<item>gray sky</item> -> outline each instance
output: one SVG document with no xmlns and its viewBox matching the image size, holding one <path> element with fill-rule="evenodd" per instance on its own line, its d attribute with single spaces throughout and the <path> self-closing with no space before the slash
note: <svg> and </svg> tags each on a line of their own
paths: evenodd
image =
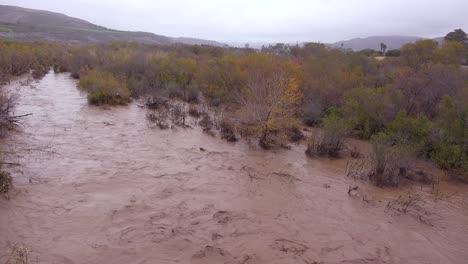
<svg viewBox="0 0 468 264">
<path fill-rule="evenodd" d="M 110 28 L 123 30 L 144 31 L 175 37 L 181 36 L 208 39 L 231 43 L 260 42 L 286 42 L 290 43 L 308 41 L 333 42 L 346 39 L 376 35 L 412 35 L 424 37 L 435 37 L 442 36 L 456 28 L 461 28 L 468 32 L 468 0 L 394 0 L 390 1 L 370 0 L 212 0 L 70 0 L 0 0 L 0 4 L 14 5 L 57 12 L 84 19 L 96 24 Z"/>
</svg>

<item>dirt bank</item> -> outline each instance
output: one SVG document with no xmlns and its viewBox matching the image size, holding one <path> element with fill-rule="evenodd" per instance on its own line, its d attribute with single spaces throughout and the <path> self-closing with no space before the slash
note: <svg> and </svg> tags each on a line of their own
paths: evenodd
<svg viewBox="0 0 468 264">
<path fill-rule="evenodd" d="M 252 149 L 242 142 L 231 144 L 206 135 L 195 129 L 160 130 L 148 128 L 144 110 L 136 105 L 106 109 L 88 106 L 84 95 L 77 90 L 74 81 L 64 74 L 49 74 L 33 88 L 20 86 L 17 82 L 9 86 L 21 95 L 18 114 L 32 112 L 21 131 L 11 136 L 11 142 L 25 146 L 35 146 L 40 150 L 22 151 L 21 168 L 12 168 L 15 187 L 9 200 L 0 198 L 0 257 L 0 263 L 7 261 L 8 250 L 15 245 L 24 244 L 31 249 L 31 262 L 46 263 L 245 263 L 465 263 L 468 258 L 468 186 L 442 183 L 440 198 L 436 202 L 429 186 L 409 186 L 399 189 L 379 189 L 344 176 L 347 160 L 307 159 L 301 146 L 275 153 Z M 408 193 L 419 199 L 405 212 L 400 212 L 398 197 L 407 198 Z M 350 185 L 360 187 L 349 191 Z"/>
</svg>

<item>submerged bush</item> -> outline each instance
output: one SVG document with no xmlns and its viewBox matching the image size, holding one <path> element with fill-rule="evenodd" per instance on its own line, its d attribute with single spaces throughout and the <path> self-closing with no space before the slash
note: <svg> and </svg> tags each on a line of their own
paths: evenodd
<svg viewBox="0 0 468 264">
<path fill-rule="evenodd" d="M 321 130 L 316 131 L 309 139 L 308 147 L 306 153 L 309 157 L 322 156 L 333 157 L 337 157 L 339 153 L 344 147 L 344 141 L 349 132 L 349 127 L 343 118 L 340 117 L 336 111 L 332 111 L 322 119 Z"/>
<path fill-rule="evenodd" d="M 190 103 L 199 103 L 199 91 L 197 89 L 193 88 L 189 89 L 188 89 L 185 100 Z"/>
<path fill-rule="evenodd" d="M 447 145 L 441 144 L 436 146 L 432 154 L 432 158 L 440 168 L 447 170 L 449 175 L 453 178 L 468 183 L 468 157 L 462 145 Z"/>
<path fill-rule="evenodd" d="M 199 118 L 201 115 L 200 111 L 194 106 L 192 104 L 189 108 L 188 112 L 190 116 L 191 116 L 195 118 Z"/>
<path fill-rule="evenodd" d="M 222 139 L 224 139 L 230 142 L 234 142 L 238 140 L 238 139 L 236 136 L 236 132 L 234 123 L 227 119 L 223 119 L 220 124 L 220 131 Z"/>
<path fill-rule="evenodd" d="M 9 190 L 12 186 L 12 178 L 10 174 L 6 172 L 2 171 L 0 171 L 0 193 L 5 193 L 9 191 Z"/>
<path fill-rule="evenodd" d="M 170 110 L 170 114 L 171 120 L 173 125 L 184 127 L 186 126 L 186 112 L 184 106 L 179 104 L 173 104 Z"/>
<path fill-rule="evenodd" d="M 303 123 L 308 126 L 313 126 L 319 123 L 321 118 L 323 114 L 323 108 L 319 105 L 311 101 L 306 101 L 308 102 L 304 103 Z"/>
<path fill-rule="evenodd" d="M 393 187 L 399 186 L 405 180 L 412 180 L 429 183 L 433 180 L 430 174 L 428 175 L 422 171 L 415 169 L 412 164 L 415 162 L 415 155 L 414 148 L 411 146 L 396 144 L 392 138 L 388 134 L 381 132 L 372 137 L 371 141 L 372 151 L 371 155 L 365 159 L 361 159 L 350 162 L 347 166 L 347 175 L 361 179 L 370 181 L 374 184 L 380 187 L 390 186 Z"/>
<path fill-rule="evenodd" d="M 208 113 L 206 113 L 206 112 L 202 114 L 202 118 L 199 122 L 199 124 L 202 128 L 204 132 L 210 135 L 214 135 L 213 129 L 214 125 L 214 123 L 211 117 Z"/>
<path fill-rule="evenodd" d="M 445 145 L 441 144 L 441 145 L 435 147 L 432 156 L 433 160 L 442 168 L 444 169 L 461 168 L 468 160 L 466 154 L 465 156 L 465 151 L 462 146 L 458 145 Z"/>
<path fill-rule="evenodd" d="M 286 134 L 289 138 L 289 141 L 292 142 L 298 142 L 304 139 L 305 137 L 300 128 L 296 126 L 291 126 L 293 127 L 288 128 L 286 132 Z"/>
<path fill-rule="evenodd" d="M 36 65 L 38 66 L 33 66 L 32 72 L 31 73 L 33 78 L 37 80 L 41 79 L 42 78 L 49 72 L 49 68 L 45 66 L 41 65 Z"/>
<path fill-rule="evenodd" d="M 89 70 L 79 79 L 79 87 L 84 90 L 88 92 L 88 99 L 89 103 L 96 105 L 111 104 L 109 105 L 126 104 L 130 101 L 130 92 L 126 86 L 124 82 L 119 82 L 111 73 L 98 71 L 94 70 Z"/>
<path fill-rule="evenodd" d="M 371 141 L 373 153 L 371 159 L 373 164 L 368 176 L 370 180 L 378 186 L 398 186 L 405 177 L 407 175 L 411 157 L 410 151 L 402 145 L 393 145 L 388 135 L 384 133 L 380 133 L 372 137 Z"/>
</svg>

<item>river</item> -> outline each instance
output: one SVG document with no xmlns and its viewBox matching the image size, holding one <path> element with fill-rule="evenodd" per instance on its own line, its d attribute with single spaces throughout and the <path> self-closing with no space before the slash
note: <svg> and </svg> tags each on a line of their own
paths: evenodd
<svg viewBox="0 0 468 264">
<path fill-rule="evenodd" d="M 17 114 L 32 113 L 18 130 L 7 139 L 19 154 L 12 158 L 21 163 L 19 167 L 8 168 L 12 173 L 15 188 L 10 192 L 10 199 L 0 198 L 0 263 L 7 262 L 9 250 L 16 245 L 25 245 L 31 250 L 29 263 L 162 263 L 239 263 L 450 263 L 468 263 L 468 186 L 444 181 L 440 185 L 440 196 L 433 196 L 430 185 L 411 184 L 398 188 L 378 188 L 345 176 L 347 159 L 308 159 L 304 153 L 305 147 L 297 144 L 289 150 L 265 151 L 251 147 L 246 142 L 230 143 L 205 134 L 196 128 L 182 128 L 163 130 L 150 127 L 145 117 L 146 110 L 133 103 L 127 106 L 105 108 L 88 105 L 84 94 L 77 90 L 75 81 L 66 74 L 49 73 L 43 80 L 23 87 L 18 79 L 7 87 L 20 95 Z M 403 213 L 386 206 L 409 194 L 423 199 L 410 211 Z M 360 187 L 348 193 L 350 186 Z"/>
</svg>

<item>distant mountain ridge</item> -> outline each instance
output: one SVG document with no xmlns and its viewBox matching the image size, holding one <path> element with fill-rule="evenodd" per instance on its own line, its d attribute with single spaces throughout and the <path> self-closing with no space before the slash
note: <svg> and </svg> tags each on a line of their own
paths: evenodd
<svg viewBox="0 0 468 264">
<path fill-rule="evenodd" d="M 365 49 L 369 49 L 380 50 L 380 43 L 384 43 L 387 47 L 387 50 L 396 49 L 400 49 L 404 45 L 408 43 L 413 43 L 419 40 L 426 39 L 428 38 L 413 36 L 371 36 L 364 38 L 356 38 L 348 40 L 340 41 L 330 44 L 331 47 L 339 48 L 343 47 L 345 49 L 351 49 L 357 51 Z M 442 42 L 443 38 L 435 38 L 434 40 L 438 42 Z"/>
<path fill-rule="evenodd" d="M 53 12 L 5 5 L 0 5 L 0 38 L 4 39 L 26 41 L 49 41 L 70 44 L 80 44 L 104 42 L 115 41 L 136 42 L 141 43 L 167 45 L 176 43 L 180 43 L 192 45 L 196 44 L 201 45 L 224 46 L 226 44 L 208 40 L 189 38 L 175 38 L 159 35 L 152 33 L 114 30 L 99 26 L 84 20 Z"/>
</svg>

